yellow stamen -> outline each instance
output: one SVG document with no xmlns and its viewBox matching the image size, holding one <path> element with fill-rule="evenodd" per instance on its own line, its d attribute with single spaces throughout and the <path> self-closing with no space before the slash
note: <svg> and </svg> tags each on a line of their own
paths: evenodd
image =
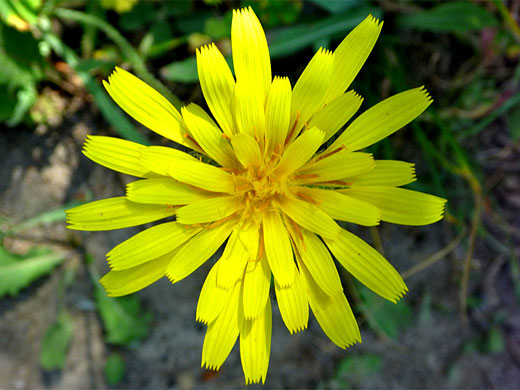
<svg viewBox="0 0 520 390">
<path fill-rule="evenodd" d="M 318 179 L 319 177 L 319 175 L 315 174 L 303 174 L 299 175 L 295 175 L 294 178 L 296 180 L 301 180 L 314 179 Z"/>
</svg>

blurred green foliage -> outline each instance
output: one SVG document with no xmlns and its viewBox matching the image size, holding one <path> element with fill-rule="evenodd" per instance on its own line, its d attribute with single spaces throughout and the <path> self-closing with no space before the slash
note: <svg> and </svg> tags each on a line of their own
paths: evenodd
<svg viewBox="0 0 520 390">
<path fill-rule="evenodd" d="M 58 265 L 63 262 L 64 258 L 63 254 L 55 253 L 47 248 L 33 248 L 23 255 L 18 255 L 10 252 L 0 245 L 0 298 L 7 295 L 14 296 L 22 289 L 27 286 L 40 277 L 49 273 Z"/>
<path fill-rule="evenodd" d="M 484 8 L 476 3 L 466 2 L 447 2 L 433 8 L 400 16 L 397 20 L 400 26 L 424 31 L 452 33 L 467 33 L 474 30 L 479 30 L 489 27 L 496 27 L 498 23 L 495 17 Z"/>
<path fill-rule="evenodd" d="M 68 347 L 73 335 L 73 321 L 70 315 L 65 312 L 62 312 L 54 323 L 48 328 L 42 341 L 41 350 L 39 358 L 41 367 L 46 370 L 63 369 L 66 359 Z"/>
<path fill-rule="evenodd" d="M 121 356 L 117 353 L 112 353 L 107 359 L 105 364 L 104 371 L 108 386 L 114 386 L 118 384 L 123 380 L 125 373 L 126 367 L 125 362 Z"/>
<path fill-rule="evenodd" d="M 109 343 L 117 345 L 129 345 L 142 338 L 147 334 L 149 324 L 151 319 L 151 315 L 143 311 L 141 307 L 140 302 L 136 296 L 128 296 L 117 298 L 112 298 L 108 297 L 104 289 L 98 281 L 97 278 L 93 278 L 95 302 L 103 323 L 105 330 L 105 340 Z"/>
<path fill-rule="evenodd" d="M 342 360 L 336 369 L 335 378 L 346 380 L 349 376 L 353 377 L 362 378 L 378 372 L 381 368 L 382 364 L 382 360 L 379 356 L 371 354 L 365 354 L 361 355 L 356 355 L 350 356 Z"/>
<path fill-rule="evenodd" d="M 358 289 L 360 293 L 361 299 L 370 317 L 370 321 L 373 321 L 373 326 L 377 329 L 383 332 L 383 334 L 393 339 L 397 338 L 401 329 L 412 324 L 414 317 L 410 304 L 406 300 L 402 299 L 395 304 L 385 300 L 375 294 L 369 289 L 358 283 L 356 283 Z"/>
</svg>

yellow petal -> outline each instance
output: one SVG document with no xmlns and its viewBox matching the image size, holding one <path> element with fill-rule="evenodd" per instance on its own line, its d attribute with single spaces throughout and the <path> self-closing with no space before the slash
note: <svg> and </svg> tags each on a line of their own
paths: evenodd
<svg viewBox="0 0 520 390">
<path fill-rule="evenodd" d="M 291 85 L 288 78 L 275 76 L 270 89 L 266 105 L 265 115 L 266 117 L 266 151 L 269 153 L 275 151 L 277 147 L 281 150 L 288 132 L 291 111 Z"/>
<path fill-rule="evenodd" d="M 75 230 L 88 230 L 92 231 L 111 230 L 140 225 L 158 220 L 175 214 L 175 208 L 162 205 L 152 205 L 135 203 L 130 201 L 124 197 L 114 197 L 88 203 L 66 211 L 67 217 L 68 228 Z"/>
<path fill-rule="evenodd" d="M 194 224 L 218 221 L 231 215 L 240 209 L 243 206 L 237 197 L 229 196 L 220 196 L 211 198 L 199 200 L 191 203 L 178 209 L 177 214 L 177 221 L 183 224 Z"/>
<path fill-rule="evenodd" d="M 325 153 L 315 159 L 314 159 L 296 172 L 294 183 L 309 183 L 333 181 L 344 179 L 346 177 L 357 175 L 370 171 L 375 168 L 375 163 L 372 154 L 356 152 L 353 153 L 342 150 L 329 156 Z"/>
<path fill-rule="evenodd" d="M 171 252 L 188 240 L 201 230 L 200 228 L 192 228 L 182 225 L 177 222 L 167 222 L 147 229 L 133 236 L 115 247 L 107 253 L 107 260 L 110 266 L 114 270 L 120 270 L 127 269 L 157 258 Z"/>
<path fill-rule="evenodd" d="M 417 117 L 431 104 L 432 100 L 430 96 L 423 86 L 403 92 L 386 99 L 372 107 L 356 118 L 345 130 L 329 148 L 328 150 L 333 150 L 343 145 L 350 151 L 354 151 L 359 150 L 371 145 L 388 136 L 406 125 Z"/>
<path fill-rule="evenodd" d="M 253 137 L 247 134 L 243 133 L 235 136 L 231 139 L 231 142 L 237 158 L 244 167 L 256 167 L 260 165 L 261 161 L 261 153 L 258 144 Z"/>
<path fill-rule="evenodd" d="M 400 299 L 408 290 L 404 282 L 399 274 L 386 259 L 382 256 L 373 248 L 367 244 L 362 239 L 347 231 L 342 229 L 340 235 L 334 240 L 325 240 L 328 247 L 339 262 L 355 277 L 369 288 L 384 298 L 394 302 Z"/>
<path fill-rule="evenodd" d="M 334 53 L 335 56 L 332 77 L 332 81 L 329 88 L 326 101 L 329 102 L 346 91 L 362 67 L 373 48 L 379 36 L 383 23 L 370 15 L 349 33 L 336 49 Z"/>
<path fill-rule="evenodd" d="M 116 67 L 116 69 L 109 78 L 109 82 L 102 81 L 105 87 L 110 95 L 118 105 L 136 120 L 153 131 L 178 143 L 186 145 L 185 139 L 183 135 L 185 132 L 181 116 L 169 101 L 151 87 L 125 70 Z"/>
<path fill-rule="evenodd" d="M 209 108 L 225 134 L 232 136 L 235 132 L 235 125 L 231 109 L 231 103 L 233 98 L 235 82 L 228 65 L 226 61 L 216 46 L 212 43 L 197 50 L 197 69 L 202 91 Z"/>
<path fill-rule="evenodd" d="M 243 371 L 245 377 L 246 385 L 252 383 L 265 383 L 269 363 L 271 344 L 272 320 L 271 303 L 269 300 L 258 318 L 252 319 L 243 319 L 240 329 L 240 353 Z"/>
<path fill-rule="evenodd" d="M 239 334 L 239 301 L 241 289 L 241 283 L 237 283 L 229 297 L 224 308 L 213 322 L 209 323 L 203 345 L 201 367 L 205 367 L 212 370 L 218 370 L 224 362 L 233 347 Z"/>
<path fill-rule="evenodd" d="M 345 296 L 342 291 L 330 296 L 323 292 L 315 281 L 314 281 L 306 267 L 299 262 L 302 278 L 306 287 L 310 306 L 318 322 L 325 333 L 335 344 L 342 348 L 347 347 L 361 341 L 359 329 L 349 304 Z"/>
<path fill-rule="evenodd" d="M 315 127 L 305 131 L 293 142 L 288 146 L 275 170 L 276 176 L 281 176 L 288 175 L 304 165 L 316 152 L 323 142 L 324 133 Z"/>
<path fill-rule="evenodd" d="M 259 244 L 259 227 L 255 225 L 244 227 L 236 227 L 230 237 L 227 243 L 219 263 L 220 263 L 217 275 L 217 285 L 227 289 L 232 288 L 238 278 L 242 276 L 249 260 L 255 260 L 257 256 Z"/>
<path fill-rule="evenodd" d="M 265 250 L 269 265 L 273 273 L 274 277 L 281 286 L 287 286 L 293 284 L 294 274 L 294 263 L 292 247 L 287 230 L 277 210 L 265 211 L 263 218 L 263 231 Z"/>
<path fill-rule="evenodd" d="M 375 168 L 368 172 L 359 175 L 346 178 L 346 181 L 350 182 L 352 186 L 400 186 L 408 184 L 416 180 L 415 169 L 415 164 L 402 161 L 388 160 L 375 160 Z"/>
<path fill-rule="evenodd" d="M 243 312 L 246 319 L 258 318 L 269 296 L 270 283 L 271 279 L 271 273 L 268 262 L 265 256 L 257 261 L 249 261 L 247 264 L 243 284 Z"/>
<path fill-rule="evenodd" d="M 339 226 L 332 218 L 322 211 L 316 206 L 308 202 L 291 197 L 286 196 L 278 201 L 278 204 L 284 213 L 299 225 L 323 237 L 332 238 L 336 237 L 338 235 L 341 228 Z"/>
<path fill-rule="evenodd" d="M 406 189 L 393 187 L 381 186 L 373 186 L 361 187 L 362 186 L 344 190 L 341 191 L 348 195 L 372 204 L 381 209 L 381 220 L 398 224 L 419 226 L 436 222 L 442 219 L 444 211 L 446 200 L 436 196 Z"/>
<path fill-rule="evenodd" d="M 108 296 L 113 297 L 121 296 L 130 294 L 140 290 L 153 283 L 165 275 L 165 270 L 173 255 L 172 251 L 158 258 L 125 270 L 112 270 L 103 276 L 100 281 L 106 291 Z"/>
<path fill-rule="evenodd" d="M 350 222 L 365 226 L 374 226 L 379 224 L 381 213 L 377 207 L 371 204 L 338 192 L 331 190 L 317 188 L 303 187 L 298 187 L 297 191 L 297 195 L 302 195 L 303 199 L 308 199 L 313 200 L 320 209 L 329 215 L 332 219 Z"/>
<path fill-rule="evenodd" d="M 153 204 L 172 205 L 182 205 L 198 201 L 209 197 L 214 194 L 197 189 L 183 183 L 180 183 L 171 178 L 155 178 L 135 181 L 127 185 L 127 198 L 133 202 Z"/>
<path fill-rule="evenodd" d="M 87 136 L 83 148 L 83 154 L 95 162 L 113 170 L 138 177 L 149 177 L 154 175 L 150 170 L 141 165 L 139 160 L 141 153 L 146 147 L 137 143 L 112 137 L 98 136 Z"/>
<path fill-rule="evenodd" d="M 265 132 L 265 113 L 264 108 L 265 100 L 262 96 L 257 84 L 251 83 L 245 80 L 238 80 L 235 87 L 235 115 L 237 127 L 239 132 L 251 135 L 253 137 L 262 145 Z"/>
<path fill-rule="evenodd" d="M 196 311 L 196 320 L 203 323 L 208 324 L 214 321 L 221 312 L 224 307 L 229 300 L 233 289 L 224 289 L 217 286 L 217 280 L 216 282 L 217 273 L 220 262 L 217 262 L 212 268 L 208 274 L 201 290 Z"/>
<path fill-rule="evenodd" d="M 181 111 L 183 118 L 193 137 L 204 151 L 221 166 L 232 167 L 236 166 L 237 162 L 230 144 L 222 135 L 222 133 L 215 123 L 200 106 L 193 103 L 183 107 Z"/>
<path fill-rule="evenodd" d="M 326 246 L 315 234 L 302 228 L 302 236 L 303 240 L 293 237 L 293 241 L 296 243 L 299 255 L 315 281 L 327 295 L 334 295 L 339 292 L 343 291 L 341 281 L 337 270 L 333 260 Z"/>
<path fill-rule="evenodd" d="M 325 100 L 325 95 L 328 89 L 331 79 L 333 60 L 333 54 L 329 51 L 321 48 L 311 60 L 299 78 L 293 90 L 291 104 L 291 121 L 290 119 L 291 129 L 290 140 L 294 139 L 302 128 L 309 121 L 313 114 L 322 108 Z"/>
<path fill-rule="evenodd" d="M 196 158 L 184 152 L 173 148 L 161 146 L 150 146 L 142 150 L 139 161 L 142 166 L 153 172 L 163 176 L 169 176 L 168 172 L 170 167 L 175 165 L 178 160 L 198 161 Z"/>
<path fill-rule="evenodd" d="M 232 175 L 216 167 L 197 161 L 184 161 L 178 160 L 175 165 L 171 166 L 168 171 L 171 176 L 177 180 L 209 191 L 218 192 L 224 192 L 233 193 L 235 188 L 234 183 L 234 179 Z"/>
<path fill-rule="evenodd" d="M 233 227 L 236 221 L 231 220 L 215 227 L 206 228 L 191 239 L 179 249 L 168 266 L 166 271 L 166 275 L 173 284 L 183 279 L 194 271 L 216 252 L 230 234 Z"/>
<path fill-rule="evenodd" d="M 276 297 L 282 318 L 287 328 L 291 334 L 295 333 L 307 328 L 308 323 L 309 309 L 307 294 L 300 272 L 298 271 L 294 263 L 290 265 L 293 269 L 294 275 L 293 283 L 289 286 L 282 287 L 275 279 L 275 287 Z"/>
<path fill-rule="evenodd" d="M 272 80 L 271 73 L 271 67 L 268 47 L 264 31 L 259 21 L 251 7 L 238 10 L 234 10 L 233 15 L 231 33 L 233 63 L 236 77 L 238 82 L 244 81 L 250 84 L 261 96 L 262 104 L 264 104 Z"/>
<path fill-rule="evenodd" d="M 349 92 L 341 95 L 330 102 L 311 119 L 308 125 L 310 127 L 315 126 L 324 132 L 325 134 L 323 142 L 327 141 L 343 127 L 352 117 L 357 111 L 361 105 L 363 98 L 354 91 Z"/>
</svg>

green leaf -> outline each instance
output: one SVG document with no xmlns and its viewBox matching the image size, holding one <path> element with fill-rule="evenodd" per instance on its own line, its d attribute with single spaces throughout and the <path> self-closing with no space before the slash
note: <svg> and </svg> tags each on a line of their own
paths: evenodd
<svg viewBox="0 0 520 390">
<path fill-rule="evenodd" d="M 142 339 L 148 333 L 148 326 L 151 319 L 151 314 L 143 312 L 137 296 L 129 296 L 118 298 L 112 298 L 108 297 L 104 289 L 99 282 L 95 281 L 94 286 L 94 295 L 96 304 L 106 332 L 105 340 L 110 343 L 118 345 L 128 345 L 135 341 Z"/>
<path fill-rule="evenodd" d="M 170 25 L 167 21 L 158 21 L 154 22 L 149 32 L 153 35 L 153 40 L 154 44 L 155 44 L 171 40 L 173 37 L 173 33 Z"/>
<path fill-rule="evenodd" d="M 73 332 L 73 320 L 66 312 L 62 312 L 54 323 L 49 326 L 43 339 L 39 357 L 41 367 L 46 370 L 63 369 L 65 363 L 68 347 L 72 338 Z"/>
<path fill-rule="evenodd" d="M 395 339 L 399 335 L 399 330 L 411 324 L 413 320 L 413 314 L 410 306 L 403 298 L 395 304 L 385 300 L 377 295 L 367 288 L 358 284 L 360 295 L 368 311 L 381 330 L 388 336 Z"/>
<path fill-rule="evenodd" d="M 0 24 L 0 63 L 2 67 L 2 71 L 0 75 L 0 83 L 4 83 L 21 87 L 25 86 L 28 81 L 33 81 L 40 80 L 43 76 L 43 69 L 45 62 L 40 53 L 39 46 L 39 41 L 29 32 L 20 32 L 4 25 Z"/>
<path fill-rule="evenodd" d="M 7 126 L 15 126 L 21 122 L 24 119 L 25 115 L 35 102 L 37 98 L 37 92 L 35 86 L 32 84 L 28 84 L 22 89 L 18 90 L 16 95 L 17 101 L 15 106 L 11 118 L 7 122 Z"/>
<path fill-rule="evenodd" d="M 499 327 L 495 326 L 490 329 L 488 334 L 487 343 L 487 350 L 491 353 L 498 353 L 502 352 L 505 348 L 505 343 L 504 336 Z"/>
<path fill-rule="evenodd" d="M 87 58 L 79 61 L 76 67 L 76 71 L 81 72 L 85 72 L 100 71 L 105 74 L 111 72 L 116 64 L 114 61 L 110 61 L 91 58 Z"/>
<path fill-rule="evenodd" d="M 14 109 L 16 105 L 16 98 L 14 93 L 4 85 L 0 85 L 0 122 L 6 121 L 8 119 L 12 116 Z"/>
<path fill-rule="evenodd" d="M 39 51 L 38 41 L 29 32 L 19 32 L 0 23 L 0 73 L 0 84 L 7 86 L 6 95 L 0 99 L 0 119 L 9 119 L 6 123 L 10 126 L 16 125 L 24 119 L 25 115 L 34 103 L 37 97 L 36 83 L 42 78 L 45 62 Z"/>
<path fill-rule="evenodd" d="M 198 78 L 196 58 L 194 57 L 190 57 L 184 60 L 175 62 L 165 66 L 161 70 L 161 76 L 168 80 L 177 82 L 188 83 L 194 83 L 198 82 Z"/>
<path fill-rule="evenodd" d="M 208 35 L 213 39 L 218 40 L 226 37 L 230 37 L 231 27 L 231 13 L 226 13 L 225 17 L 211 17 L 207 19 L 204 24 L 204 33 Z"/>
<path fill-rule="evenodd" d="M 363 2 L 360 0 L 352 0 L 344 1 L 332 0 L 334 1 L 328 0 L 310 0 L 310 2 L 332 14 L 336 14 L 347 10 L 358 5 Z"/>
<path fill-rule="evenodd" d="M 116 353 L 112 353 L 107 359 L 104 369 L 105 376 L 107 381 L 108 385 L 113 386 L 117 385 L 123 380 L 125 373 L 125 362 L 120 355 Z"/>
<path fill-rule="evenodd" d="M 177 82 L 190 83 L 196 83 L 199 81 L 198 77 L 196 56 L 193 56 L 181 61 L 175 62 L 165 66 L 160 70 L 162 77 L 168 80 Z M 232 60 L 230 56 L 224 58 L 230 67 L 232 73 L 233 73 Z"/>
<path fill-rule="evenodd" d="M 119 20 L 119 24 L 122 29 L 128 31 L 133 31 L 143 27 L 147 24 L 152 22 L 157 15 L 156 9 L 154 7 L 152 2 L 146 1 L 141 1 L 136 4 L 132 9 L 132 10 L 120 16 Z"/>
<path fill-rule="evenodd" d="M 306 47 L 312 45 L 313 42 L 327 38 L 334 38 L 346 36 L 348 32 L 363 20 L 370 13 L 375 16 L 379 16 L 382 12 L 377 8 L 363 6 L 351 10 L 347 13 L 335 15 L 321 20 L 317 22 L 297 25 L 280 29 L 269 33 L 268 36 L 270 54 L 272 58 L 285 57 Z"/>
<path fill-rule="evenodd" d="M 208 11 L 202 11 L 198 11 L 189 13 L 180 18 L 176 19 L 175 23 L 178 29 L 184 34 L 190 34 L 194 32 L 199 32 L 203 31 L 205 23 L 207 19 L 213 16 L 212 12 Z"/>
<path fill-rule="evenodd" d="M 337 367 L 335 377 L 337 379 L 342 379 L 354 376 L 359 380 L 360 379 L 365 378 L 380 371 L 382 364 L 382 360 L 379 356 L 371 354 L 348 356 L 341 360 Z"/>
<path fill-rule="evenodd" d="M 161 56 L 167 52 L 171 51 L 187 42 L 187 36 L 181 36 L 177 38 L 151 45 L 150 47 L 145 50 L 145 55 L 146 53 L 147 58 L 152 58 Z"/>
<path fill-rule="evenodd" d="M 187 1 L 167 1 L 161 2 L 162 6 L 163 6 L 163 10 L 167 16 L 173 16 L 177 20 L 183 18 L 187 14 L 194 13 L 192 12 L 194 1 L 189 0 Z"/>
<path fill-rule="evenodd" d="M 424 31 L 441 32 L 455 32 L 464 33 L 473 30 L 478 30 L 487 27 L 493 27 L 499 25 L 494 16 L 483 7 L 474 2 L 447 2 L 441 4 L 434 8 L 427 10 L 401 15 L 397 19 L 397 24 L 402 27 L 406 27 Z"/>
<path fill-rule="evenodd" d="M 7 249 L 0 245 L 0 268 L 1 270 L 1 266 L 9 265 L 15 263 L 20 260 L 19 256 L 16 255 L 8 251 Z"/>
<path fill-rule="evenodd" d="M 15 255 L 13 255 L 21 260 L 11 262 L 4 257 L 0 264 L 0 298 L 6 295 L 14 296 L 23 288 L 31 284 L 33 281 L 50 272 L 54 267 L 63 262 L 64 258 L 62 254 L 51 252 L 48 249 L 45 254 L 38 253 L 24 259 Z M 0 252 L 0 258 L 6 254 Z"/>
</svg>

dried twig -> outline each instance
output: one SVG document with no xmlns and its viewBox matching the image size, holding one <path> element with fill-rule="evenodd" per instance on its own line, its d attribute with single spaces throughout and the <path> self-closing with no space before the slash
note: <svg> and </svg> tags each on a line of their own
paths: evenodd
<svg viewBox="0 0 520 390">
<path fill-rule="evenodd" d="M 402 273 L 403 279 L 407 279 L 419 272 L 429 267 L 438 261 L 444 258 L 444 257 L 455 249 L 466 235 L 467 233 L 467 229 L 465 229 L 454 239 L 446 246 L 440 250 L 433 254 L 427 257 L 423 260 L 417 264 Z"/>
</svg>

